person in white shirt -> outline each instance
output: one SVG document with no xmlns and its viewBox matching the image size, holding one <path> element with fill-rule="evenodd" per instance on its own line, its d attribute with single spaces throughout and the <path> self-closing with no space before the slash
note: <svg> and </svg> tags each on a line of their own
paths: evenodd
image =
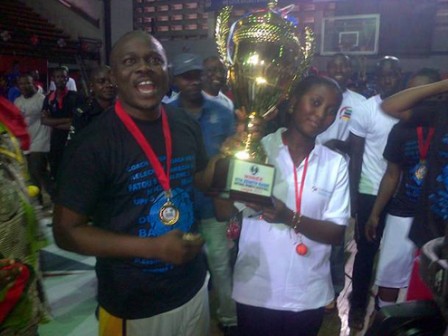
<svg viewBox="0 0 448 336">
<path fill-rule="evenodd" d="M 364 96 L 347 88 L 348 83 L 352 74 L 352 64 L 349 56 L 342 54 L 335 54 L 329 61 L 327 65 L 327 72 L 328 76 L 336 81 L 343 91 L 343 99 L 335 120 L 331 126 L 325 131 L 317 136 L 316 143 L 325 144 L 329 141 L 336 140 L 346 141 L 349 135 L 349 124 L 352 114 L 356 113 L 356 109 L 358 105 L 366 100 Z"/>
<path fill-rule="evenodd" d="M 379 188 L 381 180 L 386 170 L 387 163 L 383 156 L 389 133 L 398 120 L 384 113 L 381 108 L 381 103 L 383 99 L 399 91 L 401 87 L 401 69 L 399 60 L 395 57 L 385 56 L 378 62 L 376 70 L 378 88 L 380 93 L 370 98 L 360 105 L 357 113 L 353 115 L 350 124 L 349 146 L 351 154 L 350 165 L 350 173 L 352 212 L 356 217 L 356 224 L 355 237 L 357 245 L 357 251 L 354 262 L 352 278 L 352 291 L 350 301 L 349 324 L 350 328 L 359 330 L 363 329 L 365 316 L 368 303 L 368 296 L 374 260 L 384 228 L 385 210 L 380 217 L 377 232 L 377 237 L 375 241 L 368 241 L 364 234 L 367 221 L 373 207 Z"/>
<path fill-rule="evenodd" d="M 342 92 L 335 81 L 324 77 L 312 76 L 301 81 L 293 92 L 291 102 L 293 110 L 287 129 L 281 128 L 261 140 L 270 164 L 276 167 L 273 195 L 273 206 L 261 206 L 249 203 L 244 210 L 237 260 L 235 266 L 233 296 L 237 303 L 238 329 L 240 335 L 312 336 L 318 334 L 323 318 L 325 305 L 329 304 L 334 298 L 329 261 L 332 244 L 338 243 L 342 239 L 350 214 L 348 170 L 347 162 L 342 155 L 324 146 L 315 143 L 316 136 L 330 126 L 334 120 L 342 99 Z"/>
<path fill-rule="evenodd" d="M 202 91 L 205 97 L 209 99 L 217 102 L 229 109 L 229 110 L 234 111 L 234 105 L 231 99 L 228 97 L 221 91 L 226 83 L 226 75 L 227 71 L 224 65 L 217 56 L 210 56 L 203 61 Z"/>
<path fill-rule="evenodd" d="M 333 144 L 337 146 L 348 139 L 349 133 L 349 123 L 352 115 L 356 112 L 359 105 L 367 99 L 365 97 L 347 88 L 348 83 L 352 75 L 352 64 L 349 56 L 340 53 L 333 56 L 327 63 L 327 72 L 328 76 L 336 81 L 343 91 L 343 100 L 336 116 L 335 120 L 328 129 L 316 137 L 316 143 L 320 144 L 324 144 L 333 149 Z M 335 291 L 335 300 L 325 308 L 328 313 L 336 311 L 337 306 L 336 302 L 337 298 L 345 286 L 345 266 L 344 239 L 338 244 L 333 246 L 330 261 L 333 286 Z"/>
<path fill-rule="evenodd" d="M 21 94 L 14 102 L 21 112 L 27 124 L 27 129 L 31 139 L 30 149 L 25 152 L 27 160 L 31 183 L 42 189 L 42 185 L 48 193 L 52 193 L 50 178 L 47 166 L 48 162 L 47 156 L 50 149 L 50 128 L 41 124 L 41 112 L 45 96 L 37 91 L 32 75 L 26 74 L 18 77 L 18 84 Z M 42 206 L 43 201 L 41 192 L 37 198 Z"/>
</svg>

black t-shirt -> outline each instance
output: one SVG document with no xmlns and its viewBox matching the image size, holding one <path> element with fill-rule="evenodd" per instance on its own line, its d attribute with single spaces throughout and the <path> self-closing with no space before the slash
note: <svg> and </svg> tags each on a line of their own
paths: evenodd
<svg viewBox="0 0 448 336">
<path fill-rule="evenodd" d="M 59 106 L 56 96 L 55 91 L 46 96 L 43 105 L 43 110 L 48 110 L 51 118 L 72 118 L 75 111 L 78 107 L 82 105 L 82 100 L 80 96 L 74 91 L 67 91 L 66 95 L 62 98 L 62 106 Z M 53 152 L 62 151 L 66 144 L 67 137 L 69 131 L 55 128 L 53 128 L 51 133 L 50 144 L 50 150 Z"/>
<path fill-rule="evenodd" d="M 99 116 L 105 109 L 101 107 L 101 106 L 96 99 L 90 99 L 81 106 L 75 110 L 72 121 L 71 138 L 78 133 L 89 124 Z"/>
<path fill-rule="evenodd" d="M 145 154 L 113 110 L 101 114 L 94 123 L 89 124 L 78 137 L 74 138 L 64 156 L 62 172 L 59 176 L 56 202 L 81 214 L 92 216 L 94 225 L 106 230 L 143 237 L 157 237 L 175 229 L 187 232 L 195 231 L 195 220 L 193 210 L 193 178 L 195 173 L 204 169 L 207 161 L 199 125 L 180 110 L 166 108 L 172 137 L 173 151 L 171 165 L 170 182 L 173 193 L 172 201 L 180 211 L 179 221 L 174 226 L 166 226 L 159 220 L 159 210 L 165 202 L 164 193 Z M 171 310 L 185 303 L 192 298 L 203 285 L 206 270 L 203 255 L 189 263 L 181 266 L 175 266 L 157 260 L 137 258 L 129 259 L 97 258 L 98 298 L 100 305 L 113 315 L 129 319 L 145 318 Z M 161 119 L 151 122 L 134 120 L 150 144 L 164 167 L 166 163 L 165 148 Z"/>
<path fill-rule="evenodd" d="M 428 170 L 417 209 L 414 221 L 409 234 L 409 237 L 419 248 L 429 241 L 438 237 L 444 236 L 445 232 L 446 222 L 448 218 L 448 111 L 446 102 L 427 102 L 414 109 L 412 122 L 416 123 L 429 119 L 433 120 L 435 127 L 435 132 L 428 155 Z"/>
<path fill-rule="evenodd" d="M 418 172 L 421 167 L 420 160 L 417 133 L 417 126 L 409 123 L 400 122 L 394 126 L 389 134 L 387 143 L 383 155 L 386 160 L 395 164 L 399 165 L 402 170 L 402 174 L 400 184 L 398 189 L 388 208 L 388 212 L 394 216 L 407 217 L 414 217 L 424 180 L 420 176 Z M 426 139 L 428 132 L 428 127 L 422 127 L 423 138 Z"/>
</svg>

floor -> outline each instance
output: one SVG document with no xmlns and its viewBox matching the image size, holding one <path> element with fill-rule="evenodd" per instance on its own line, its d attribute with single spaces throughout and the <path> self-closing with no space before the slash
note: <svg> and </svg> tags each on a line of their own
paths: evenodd
<svg viewBox="0 0 448 336">
<path fill-rule="evenodd" d="M 94 270 L 95 258 L 82 256 L 61 250 L 52 243 L 42 251 L 42 264 L 44 272 L 44 286 L 52 309 L 53 321 L 39 328 L 39 336 L 76 336 L 97 335 L 97 322 L 94 315 L 96 304 L 95 296 L 96 290 L 96 282 Z M 351 290 L 351 280 L 349 276 L 352 269 L 354 254 L 356 247 L 354 242 L 351 238 L 351 230 L 348 229 L 346 251 L 347 258 L 346 265 L 346 286 L 338 299 L 338 312 L 326 315 L 319 336 L 351 336 L 363 336 L 365 331 L 356 333 L 349 330 L 347 318 L 349 307 L 347 297 Z M 47 216 L 41 220 L 41 225 L 49 238 L 52 242 L 51 226 L 51 219 Z M 221 336 L 222 334 L 217 326 L 216 320 L 212 314 L 212 320 L 210 336 Z M 213 293 L 210 294 L 212 309 L 215 299 Z M 367 320 L 372 308 L 370 307 Z"/>
</svg>

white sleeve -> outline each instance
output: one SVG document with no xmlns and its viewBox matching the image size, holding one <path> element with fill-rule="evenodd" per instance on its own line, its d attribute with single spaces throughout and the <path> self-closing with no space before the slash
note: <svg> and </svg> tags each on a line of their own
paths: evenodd
<svg viewBox="0 0 448 336">
<path fill-rule="evenodd" d="M 350 202 L 349 183 L 349 179 L 347 162 L 341 155 L 340 162 L 338 168 L 336 182 L 327 207 L 324 211 L 322 219 L 327 220 L 339 225 L 347 225 L 350 217 Z"/>
<path fill-rule="evenodd" d="M 67 87 L 69 91 L 77 91 L 76 83 L 73 78 L 70 77 L 67 83 Z"/>
<path fill-rule="evenodd" d="M 371 112 L 369 108 L 370 103 L 370 99 L 359 104 L 356 108 L 356 112 L 352 114 L 352 116 L 350 120 L 349 131 L 355 135 L 364 138 L 366 137 L 368 132 L 370 120 Z"/>
</svg>

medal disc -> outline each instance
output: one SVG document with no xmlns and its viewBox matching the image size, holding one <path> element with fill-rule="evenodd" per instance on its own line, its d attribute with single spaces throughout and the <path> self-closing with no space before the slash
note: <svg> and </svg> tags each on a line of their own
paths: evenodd
<svg viewBox="0 0 448 336">
<path fill-rule="evenodd" d="M 304 244 L 302 243 L 300 243 L 296 245 L 296 253 L 300 255 L 301 256 L 305 256 L 307 254 L 308 250 L 307 246 Z"/>
<path fill-rule="evenodd" d="M 426 174 L 427 170 L 426 164 L 424 162 L 420 162 L 419 166 L 418 167 L 415 172 L 415 177 L 419 180 L 423 180 Z"/>
<path fill-rule="evenodd" d="M 162 207 L 159 213 L 160 220 L 161 220 L 164 225 L 166 225 L 170 226 L 176 224 L 179 218 L 179 210 L 175 207 L 173 203 L 169 202 L 166 202 Z"/>
</svg>

